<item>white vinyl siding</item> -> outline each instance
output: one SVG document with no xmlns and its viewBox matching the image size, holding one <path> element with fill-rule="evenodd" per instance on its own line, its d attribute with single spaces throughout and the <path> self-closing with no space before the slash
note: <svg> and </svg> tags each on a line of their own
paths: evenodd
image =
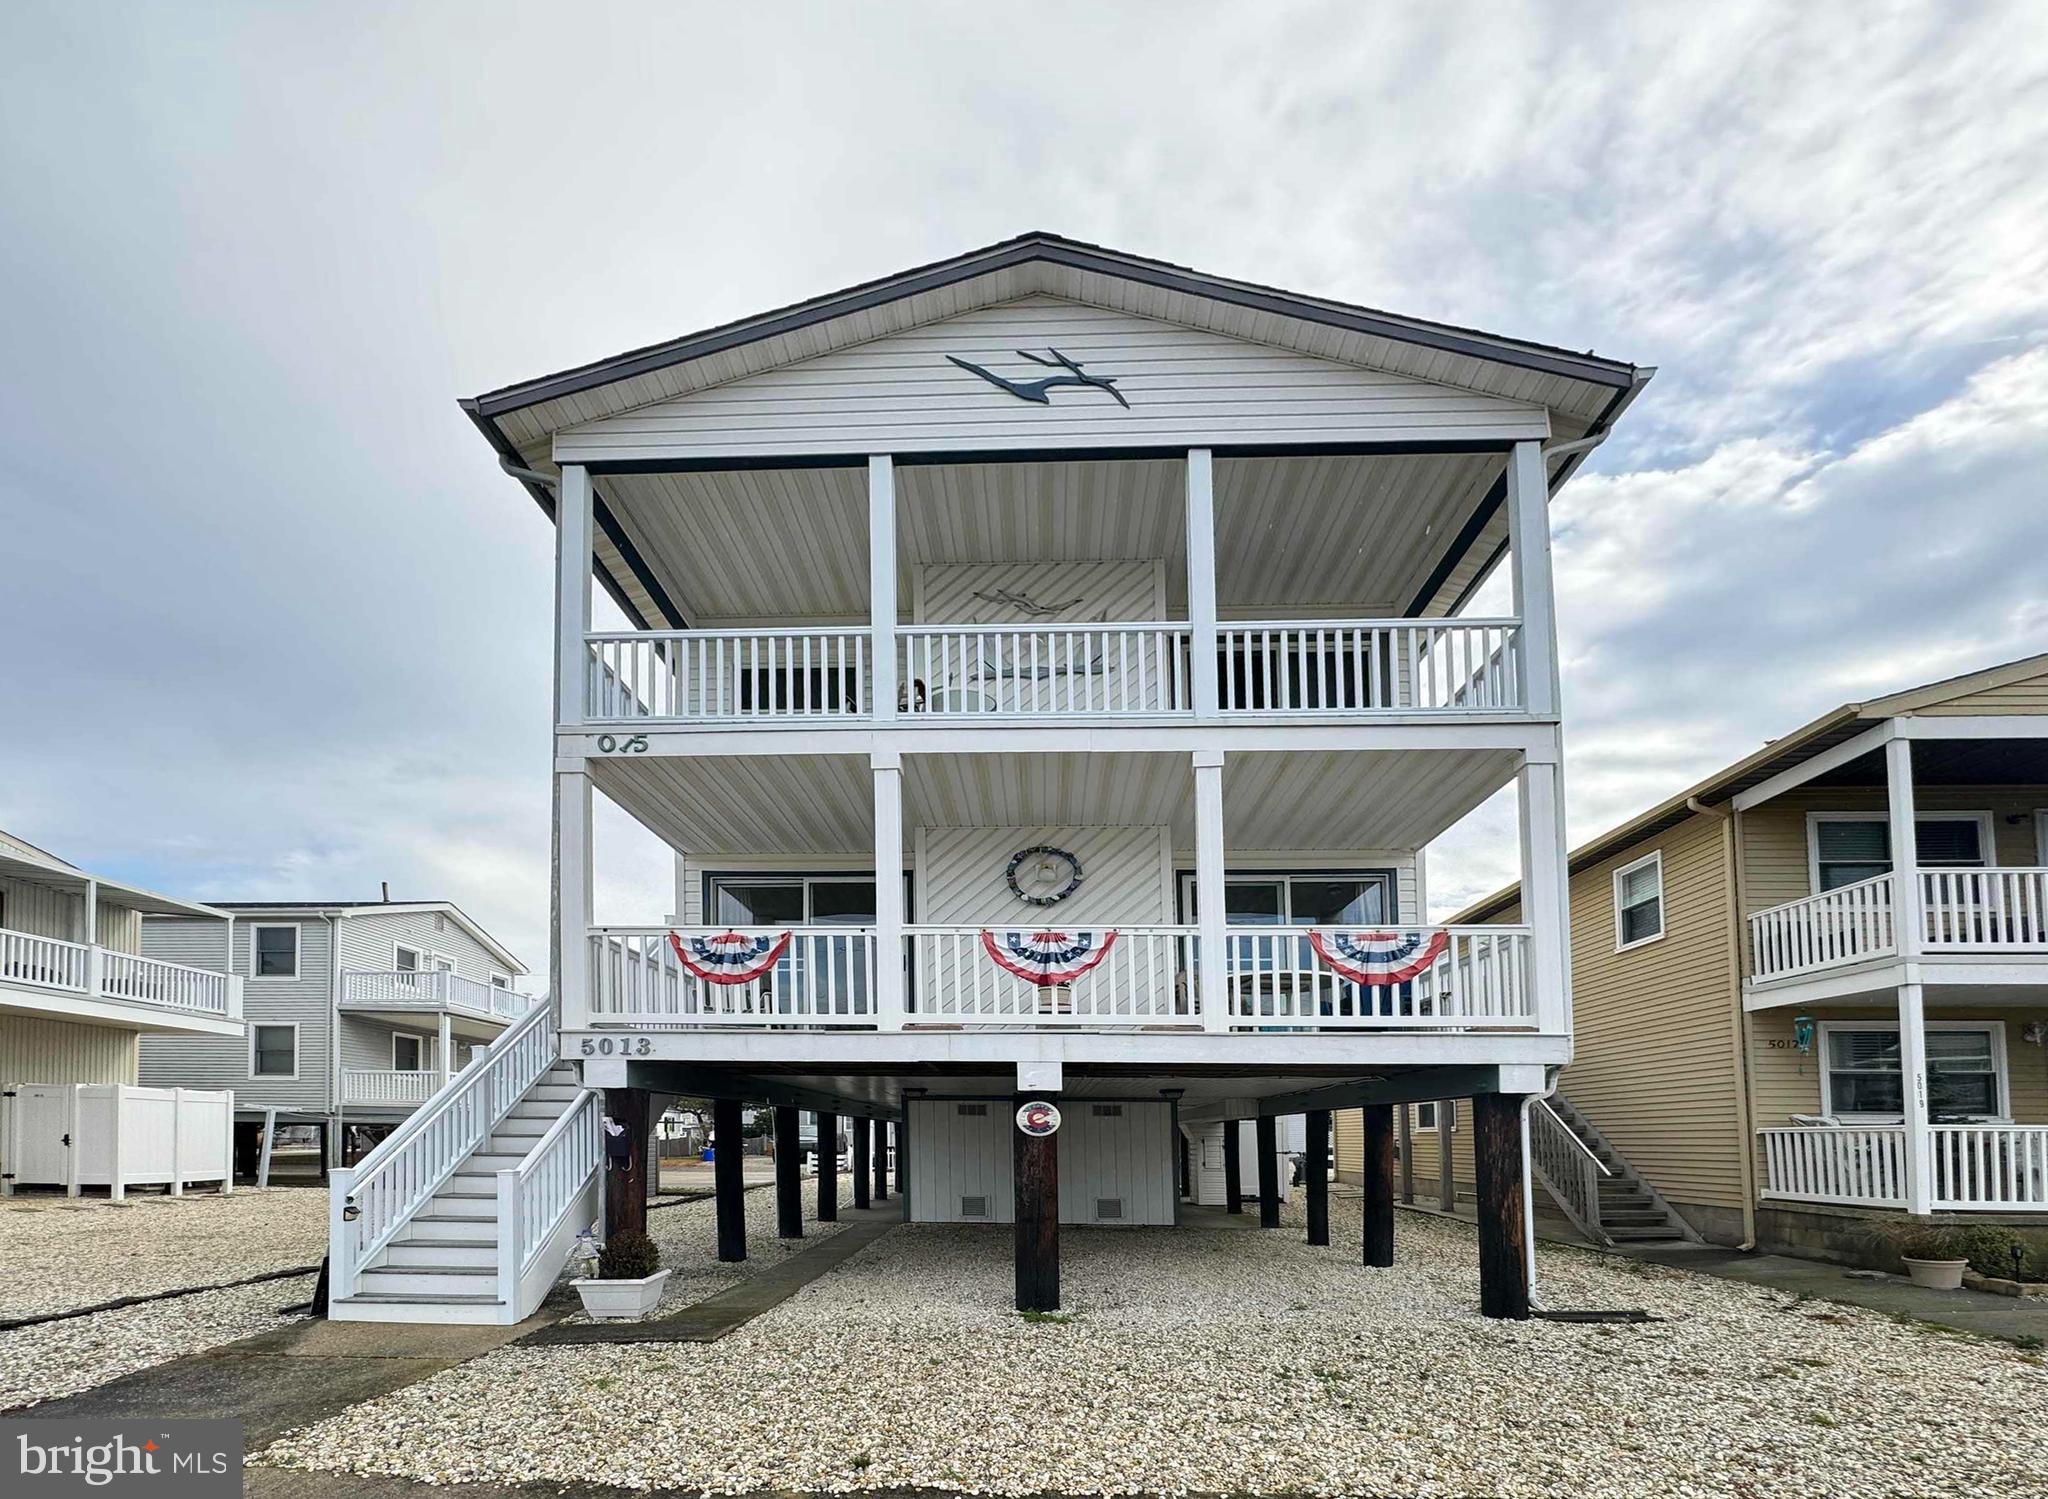
<svg viewBox="0 0 2048 1499">
<path fill-rule="evenodd" d="M 1614 929 L 1615 950 L 1621 951 L 1655 940 L 1665 934 L 1661 852 L 1654 853 L 1616 870 L 1613 877 Z"/>
<path fill-rule="evenodd" d="M 1322 442 L 1427 439 L 1498 440 L 1549 436 L 1549 419 L 1543 408 L 1039 294 L 979 310 L 558 432 L 552 450 L 560 462 L 685 452 L 692 457 L 770 453 L 781 455 L 1149 445 L 1194 447 L 1236 440 Z M 1020 347 L 1041 355 L 1055 347 L 1099 376 L 1113 377 L 1129 408 L 1101 389 L 1055 387 L 1047 405 L 1022 400 L 949 361 L 953 355 L 1020 382 L 1056 373 L 1016 357 Z"/>
<path fill-rule="evenodd" d="M 294 1079 L 251 1078 L 249 1036 L 225 1037 L 144 1036 L 141 1043 L 140 1080 L 143 1086 L 233 1090 L 238 1111 L 275 1107 L 299 1115 L 324 1113 L 330 1107 L 330 1059 L 334 1031 L 329 923 L 323 919 L 299 919 L 299 970 L 297 980 L 271 979 L 245 982 L 243 1002 L 246 1023 L 292 1023 L 298 1026 L 298 1073 Z M 143 925 L 144 955 L 176 962 L 217 965 L 223 939 L 223 923 L 216 919 L 151 917 Z M 237 918 L 234 929 L 233 969 L 248 980 L 252 946 L 246 918 Z"/>
</svg>

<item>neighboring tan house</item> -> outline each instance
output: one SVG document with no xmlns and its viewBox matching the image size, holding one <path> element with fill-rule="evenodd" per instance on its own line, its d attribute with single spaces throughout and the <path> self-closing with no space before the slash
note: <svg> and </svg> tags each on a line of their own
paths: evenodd
<svg viewBox="0 0 2048 1499">
<path fill-rule="evenodd" d="M 1531 1136 L 1538 1174 L 1589 1232 L 1617 1239 L 1682 1228 L 1710 1240 L 1852 1260 L 1873 1258 L 1872 1217 L 1907 1211 L 2048 1227 L 2048 654 L 1839 708 L 1572 852 L 1569 863 L 1576 1052 L 1552 1104 L 1570 1132 L 1544 1117 Z M 1411 1167 L 1425 1201 L 1438 1193 L 1438 1134 L 1415 1131 Z M 1517 921 L 1519 889 L 1511 886 L 1453 918 L 1456 923 Z M 1469 1144 L 1451 1120 L 1452 1174 L 1462 1192 L 1471 1179 Z M 1591 1169 L 1579 1142 L 1615 1175 Z"/>
<path fill-rule="evenodd" d="M 165 917 L 141 924 L 141 948 L 153 956 L 230 966 L 242 979 L 248 1033 L 228 1040 L 182 1037 L 151 1038 L 142 1048 L 141 1077 L 148 1085 L 235 1090 L 239 1153 L 246 1159 L 266 1115 L 282 1125 L 313 1125 L 321 1131 L 325 1164 L 350 1159 L 429 1098 L 478 1048 L 496 1037 L 534 1002 L 514 988 L 525 967 L 460 909 L 448 902 L 221 902 L 215 909 L 232 924 Z"/>
<path fill-rule="evenodd" d="M 225 972 L 217 956 L 228 917 L 219 909 L 154 893 L 88 872 L 0 831 L 0 1084 L 137 1084 L 138 1040 L 147 1033 L 206 1038 L 221 1046 L 240 1044 L 240 985 Z M 144 917 L 176 916 L 213 935 L 214 961 L 201 957 L 190 965 L 155 961 L 141 954 Z"/>
</svg>

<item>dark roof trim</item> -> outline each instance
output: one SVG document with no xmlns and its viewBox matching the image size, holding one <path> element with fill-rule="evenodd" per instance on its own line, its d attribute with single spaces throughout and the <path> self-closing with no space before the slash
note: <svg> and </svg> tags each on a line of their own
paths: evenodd
<svg viewBox="0 0 2048 1499">
<path fill-rule="evenodd" d="M 732 323 L 486 393 L 463 404 L 477 415 L 489 418 L 777 336 L 967 280 L 1036 261 L 1106 275 L 1250 309 L 1624 390 L 1636 382 L 1634 366 L 1458 327 L 1403 318 L 1365 307 L 1322 300 L 1250 283 L 1239 282 L 1039 232 Z"/>
</svg>

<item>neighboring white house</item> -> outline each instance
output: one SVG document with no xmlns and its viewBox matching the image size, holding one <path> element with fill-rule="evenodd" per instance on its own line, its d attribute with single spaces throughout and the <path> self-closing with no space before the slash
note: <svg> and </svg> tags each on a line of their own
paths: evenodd
<svg viewBox="0 0 2048 1499">
<path fill-rule="evenodd" d="M 1480 1210 L 1486 1311 L 1526 1316 L 1519 1111 L 1572 1054 L 1564 921 L 1560 723 L 1547 504 L 1650 378 L 1631 364 L 1355 307 L 1035 234 L 738 322 L 489 393 L 463 407 L 557 530 L 556 713 L 560 1032 L 428 1105 L 445 1129 L 392 1140 L 336 1185 L 336 1315 L 514 1319 L 553 1273 L 564 1238 L 590 1210 L 597 1105 L 635 1125 L 662 1094 L 710 1098 L 735 1125 L 740 1103 L 810 1110 L 899 1128 L 911 1218 L 1018 1224 L 1019 1305 L 1056 1303 L 1058 1224 L 1175 1222 L 1178 1140 L 1253 1118 L 1270 1172 L 1280 1116 L 1307 1115 L 1307 1150 L 1328 1139 L 1329 1109 L 1468 1096 L 1489 1154 Z M 1518 786 L 1526 921 L 1449 930 L 1428 922 L 1423 847 L 1491 795 Z M 608 797 L 676 853 L 668 924 L 621 925 L 593 907 L 592 796 Z M 497 1225 L 461 1267 L 412 1218 L 444 1225 L 462 1211 Z M 1488 619 L 1458 613 L 1502 563 L 1508 609 Z M 1391 1256 L 1391 1199 L 1367 1207 L 1367 1257 Z M 640 1209 L 614 1192 L 610 1227 L 632 1226 Z M 592 617 L 601 587 L 623 627 Z"/>
<path fill-rule="evenodd" d="M 153 956 L 231 968 L 241 979 L 247 1034 L 231 1039 L 154 1037 L 142 1047 L 141 1080 L 151 1085 L 234 1090 L 244 1158 L 269 1110 L 280 1125 L 312 1124 L 322 1131 L 326 1164 L 351 1158 L 411 1112 L 534 1002 L 515 987 L 526 970 L 516 958 L 456 906 L 447 902 L 221 902 L 212 923 L 155 916 L 141 925 L 141 948 Z"/>
</svg>

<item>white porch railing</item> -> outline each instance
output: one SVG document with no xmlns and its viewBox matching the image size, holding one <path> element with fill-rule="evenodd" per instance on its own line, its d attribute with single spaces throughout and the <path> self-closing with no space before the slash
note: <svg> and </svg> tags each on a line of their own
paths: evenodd
<svg viewBox="0 0 2048 1499">
<path fill-rule="evenodd" d="M 2048 952 L 2048 868 L 1921 868 L 1920 877 L 1924 919 L 1924 946 L 1926 951 Z"/>
<path fill-rule="evenodd" d="M 897 633 L 905 711 L 915 717 L 1050 716 L 1151 716 L 1191 712 L 1192 696 L 1188 678 L 1188 625 L 1180 622 L 1144 622 L 1037 625 L 955 625 L 903 627 Z"/>
<path fill-rule="evenodd" d="M 416 1107 L 426 1102 L 437 1089 L 440 1074 L 429 1070 L 352 1069 L 343 1070 L 343 1096 L 346 1104 L 361 1106 L 392 1107 Z"/>
<path fill-rule="evenodd" d="M 502 1020 L 511 1020 L 525 1013 L 535 1002 L 533 997 L 444 970 L 344 970 L 342 1000 L 344 1007 L 411 1010 L 459 1009 Z"/>
<path fill-rule="evenodd" d="M 1748 920 L 1751 951 L 1751 977 L 1759 981 L 1778 979 L 1891 954 L 1896 950 L 1893 876 L 1883 875 L 1754 913 Z"/>
<path fill-rule="evenodd" d="M 91 945 L 0 929 L 0 983 L 25 984 L 224 1019 L 240 1018 L 241 978 L 227 973 L 152 959 Z"/>
<path fill-rule="evenodd" d="M 1218 704 L 1223 713 L 1346 715 L 1385 712 L 1468 712 L 1478 714 L 1520 711 L 1524 703 L 1520 667 L 1520 621 L 1496 619 L 1435 621 L 1335 621 L 1227 622 L 1219 627 L 1221 661 Z"/>
<path fill-rule="evenodd" d="M 229 974 L 102 949 L 101 962 L 101 990 L 106 996 L 227 1018 L 239 1015 L 239 978 Z"/>
<path fill-rule="evenodd" d="M 334 1300 L 354 1295 L 360 1269 L 439 1188 L 528 1089 L 557 1060 L 559 1048 L 551 1006 L 537 1004 L 456 1077 L 373 1148 L 354 1169 L 336 1168 L 330 1172 L 330 1287 Z"/>
<path fill-rule="evenodd" d="M 586 634 L 589 665 L 585 707 L 591 720 L 703 722 L 867 717 L 871 711 L 870 637 L 865 629 L 823 629 L 600 633 Z"/>
<path fill-rule="evenodd" d="M 691 972 L 676 955 L 666 928 L 608 927 L 591 932 L 591 1020 L 598 1022 L 631 1021 L 662 1024 L 874 1027 L 876 945 L 873 929 L 846 925 L 792 928 L 681 928 L 677 935 L 686 940 L 727 934 L 775 939 L 787 931 L 791 937 L 781 956 L 764 974 L 740 983 L 717 983 Z"/>
<path fill-rule="evenodd" d="M 541 1252 L 562 1221 L 564 1214 L 601 1169 L 604 1156 L 599 1092 L 585 1087 L 517 1166 L 497 1172 L 497 1203 L 499 1299 L 522 1316 L 556 1274 L 560 1259 Z"/>
<path fill-rule="evenodd" d="M 1759 1131 L 1765 1148 L 1766 1176 L 1762 1197 L 1859 1206 L 1898 1208 L 1906 1207 L 1905 1126 L 1901 1125 L 1771 1128 Z M 1929 1206 L 1942 1211 L 2048 1211 L 2048 1126 L 1994 1124 L 1930 1125 L 1934 1175 Z"/>
<path fill-rule="evenodd" d="M 1199 1026 L 1200 1014 L 1193 989 L 1193 961 L 1198 929 L 1178 926 L 1059 927 L 1071 939 L 1089 939 L 1095 951 L 1108 947 L 1098 964 L 1068 981 L 1041 984 L 1006 969 L 989 953 L 981 926 L 921 925 L 905 928 L 911 972 L 908 1025 L 1046 1026 Z"/>
<path fill-rule="evenodd" d="M 86 945 L 9 930 L 0 929 L 0 980 L 83 992 L 87 986 L 90 948 Z"/>
<path fill-rule="evenodd" d="M 1309 940 L 1319 929 L 1306 926 L 1234 927 L 1228 931 L 1225 973 L 1230 1022 L 1232 1029 L 1459 1028 L 1531 1028 L 1537 1020 L 1528 973 L 1529 928 L 1499 925 L 1442 928 L 1448 939 L 1442 954 L 1410 980 L 1387 984 L 1361 984 L 1338 970 Z M 1440 930 L 1390 927 L 1375 929 L 1393 935 Z"/>
</svg>

